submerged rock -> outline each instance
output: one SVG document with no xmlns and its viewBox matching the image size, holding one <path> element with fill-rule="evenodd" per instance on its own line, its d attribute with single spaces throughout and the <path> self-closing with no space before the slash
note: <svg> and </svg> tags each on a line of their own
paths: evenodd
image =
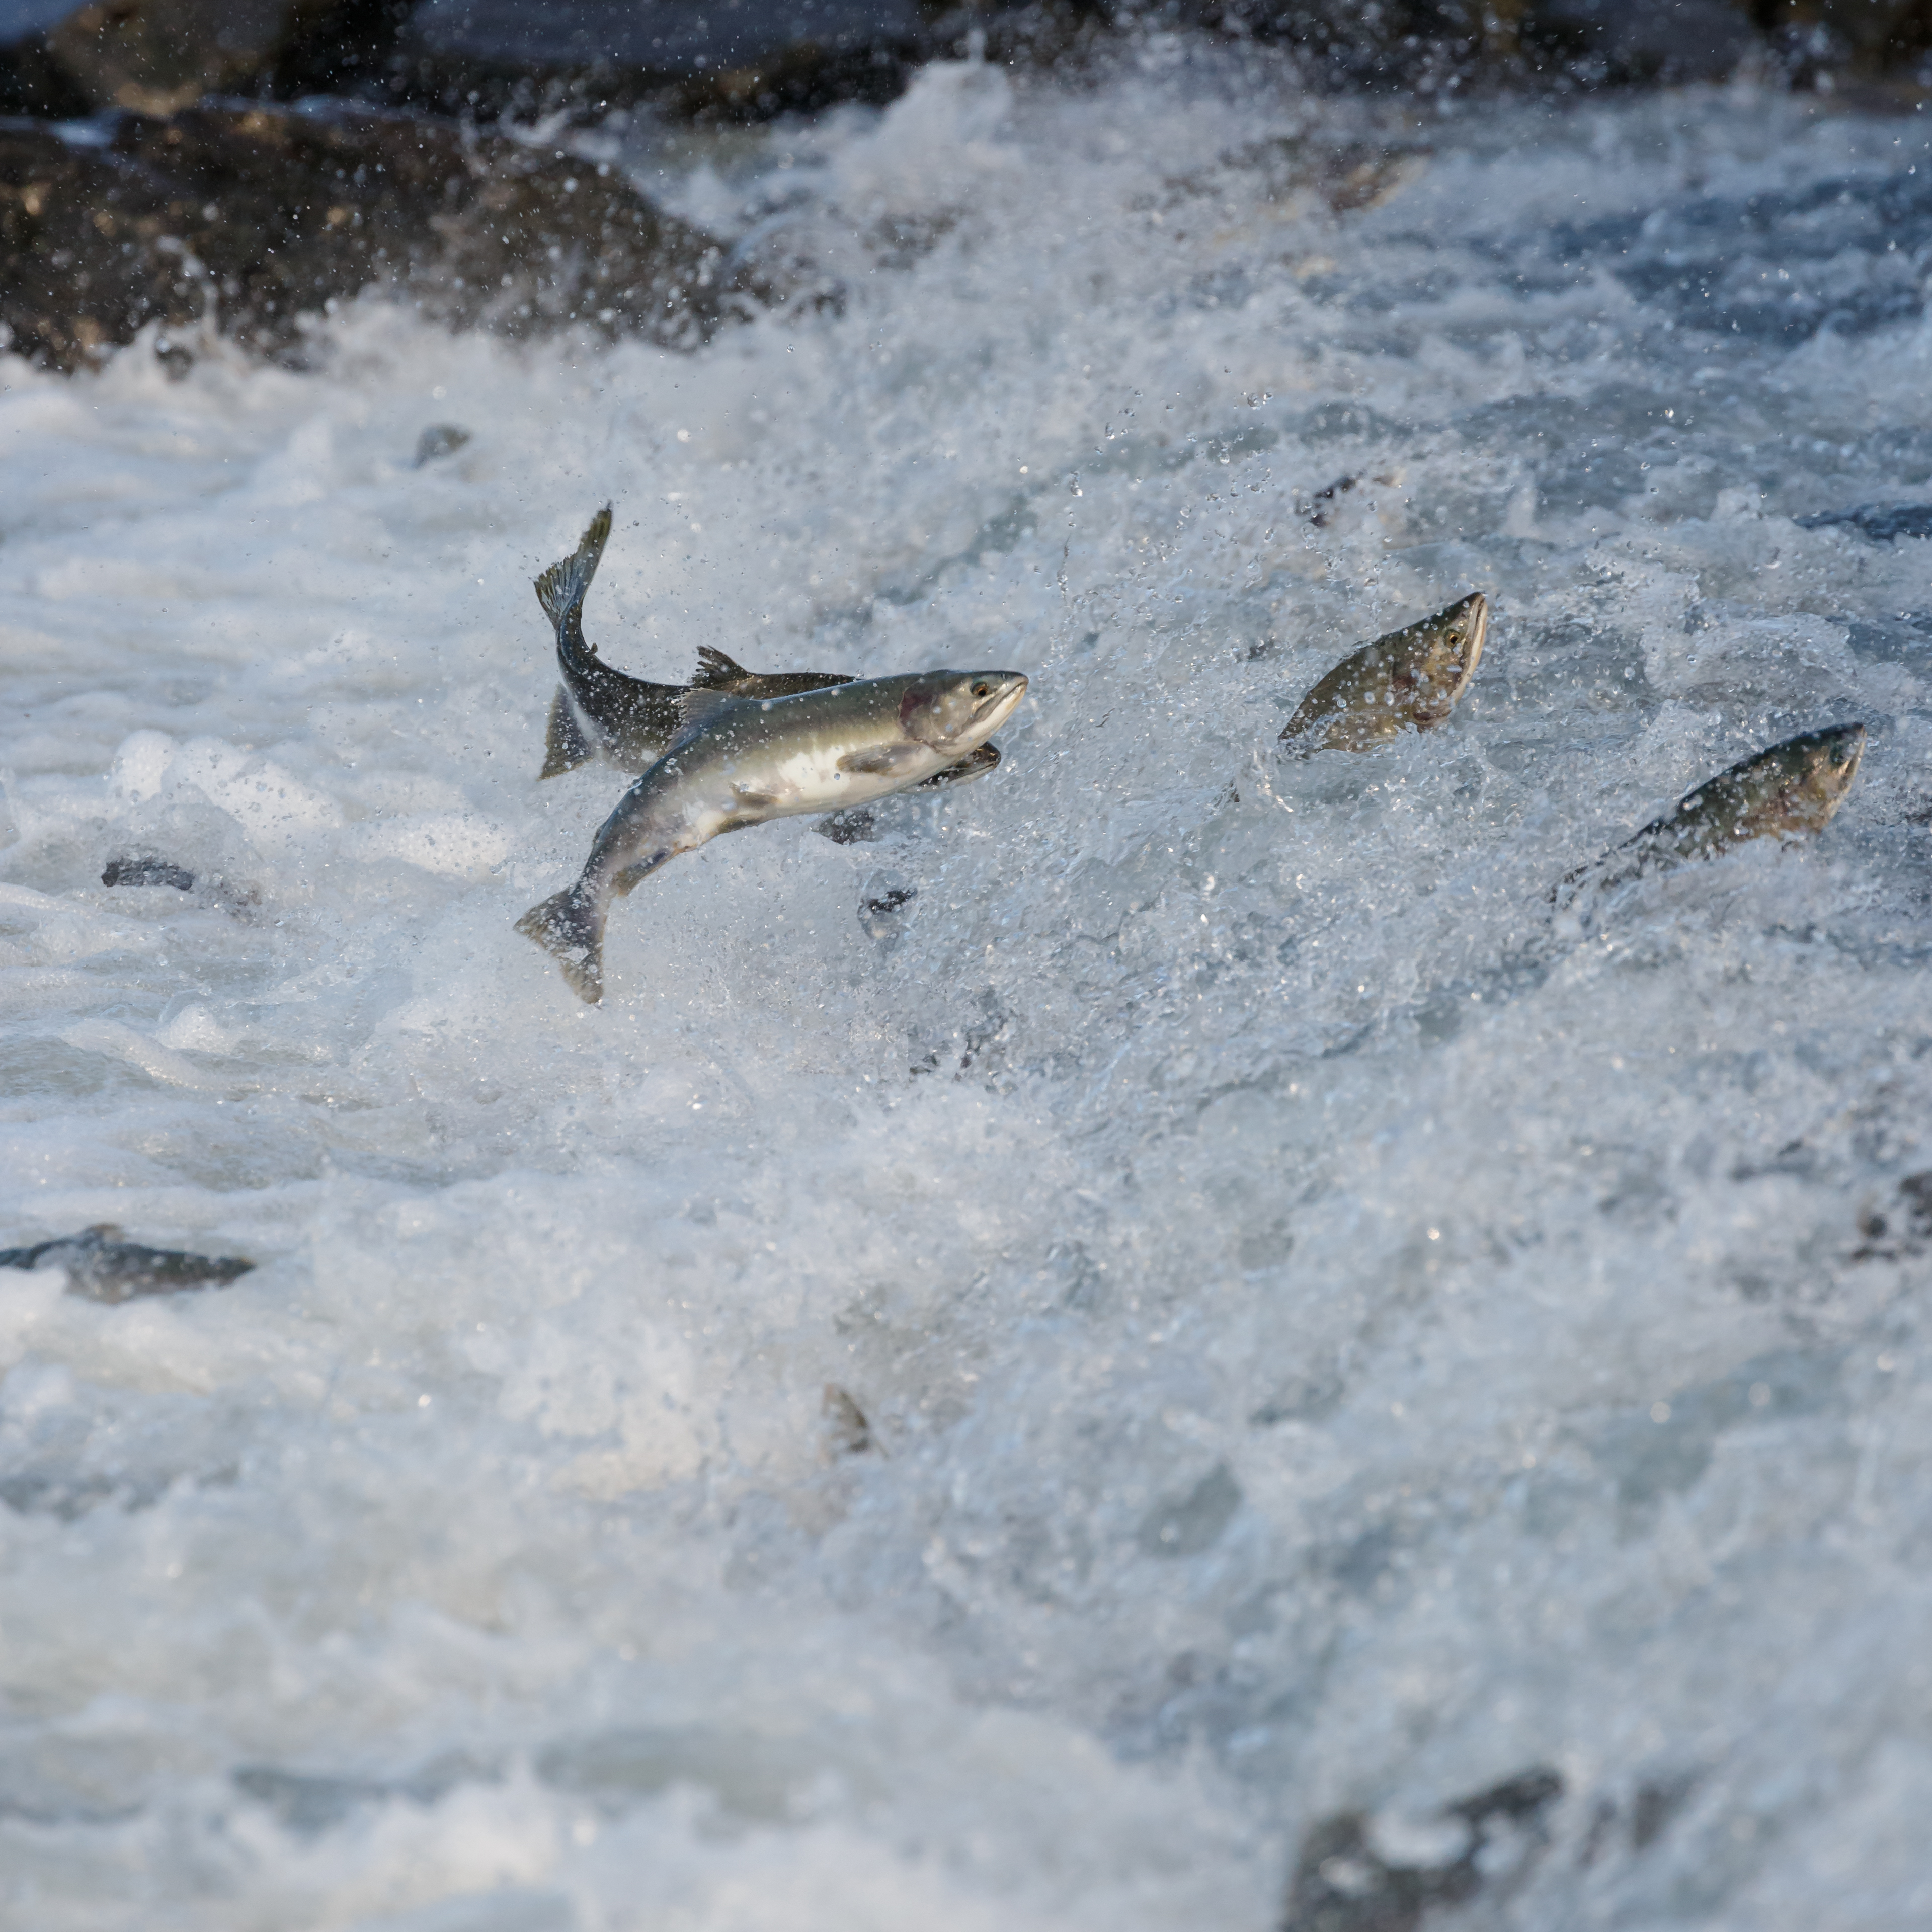
<svg viewBox="0 0 1932 1932">
<path fill-rule="evenodd" d="M 1227 1464 L 1217 1464 L 1186 1494 L 1157 1504 L 1143 1520 L 1136 1532 L 1136 1544 L 1144 1555 L 1168 1560 L 1201 1554 L 1216 1544 L 1242 1503 L 1244 1494 Z"/>
<path fill-rule="evenodd" d="M 1862 1241 L 1851 1257 L 1855 1262 L 1876 1258 L 1896 1260 L 1918 1256 L 1932 1245 L 1932 1171 L 1904 1176 L 1898 1184 L 1896 1204 L 1882 1210 L 1869 1206 L 1859 1214 L 1857 1224 Z"/>
<path fill-rule="evenodd" d="M 458 452 L 472 440 L 469 431 L 455 424 L 440 424 L 427 426 L 419 436 L 414 454 L 412 466 L 418 469 Z"/>
<path fill-rule="evenodd" d="M 834 812 L 817 821 L 814 829 L 821 836 L 836 843 L 844 844 L 874 842 L 880 836 L 877 813 L 868 807 Z"/>
<path fill-rule="evenodd" d="M 570 326 L 682 346 L 703 340 L 752 289 L 728 272 L 716 244 L 652 205 L 616 172 L 460 128 L 361 110 L 196 107 L 165 119 L 125 116 L 104 146 L 86 145 L 44 126 L 0 129 L 0 314 L 15 350 L 44 366 L 73 370 L 158 321 L 171 332 L 214 325 L 261 353 L 299 363 L 313 317 L 368 287 L 388 289 L 445 324 L 526 337 Z M 164 354 L 188 354 L 179 339 L 162 343 Z"/>
<path fill-rule="evenodd" d="M 1505 1892 L 1521 1880 L 1548 1841 L 1544 1815 L 1565 1790 L 1564 1779 L 1554 1770 L 1539 1767 L 1443 1808 L 1422 1828 L 1394 1832 L 1358 1811 L 1341 1813 L 1318 1822 L 1303 1841 L 1281 1926 L 1281 1932 L 1413 1932 L 1437 1909 L 1464 1906 L 1484 1892 Z"/>
<path fill-rule="evenodd" d="M 101 883 L 106 886 L 159 886 L 190 892 L 197 883 L 194 872 L 164 860 L 152 857 L 122 857 L 109 860 L 101 874 Z"/>
<path fill-rule="evenodd" d="M 897 884 L 883 887 L 875 892 L 870 892 L 860 901 L 858 919 L 862 930 L 872 939 L 887 945 L 896 942 L 902 936 L 903 928 L 898 914 L 918 896 L 916 887 Z"/>
<path fill-rule="evenodd" d="M 32 1270 L 58 1267 L 68 1275 L 67 1292 L 104 1303 L 117 1304 L 142 1296 L 169 1294 L 202 1287 L 225 1286 L 254 1268 L 255 1263 L 238 1257 L 209 1257 L 122 1241 L 118 1226 L 101 1223 L 73 1236 L 57 1238 L 26 1247 L 0 1250 L 0 1268 Z"/>
<path fill-rule="evenodd" d="M 828 1382 L 824 1385 L 821 1407 L 829 1446 L 834 1456 L 865 1454 L 876 1446 L 870 1421 L 855 1399 L 838 1384 Z"/>
<path fill-rule="evenodd" d="M 1814 529 L 1844 526 L 1854 527 L 1874 542 L 1890 542 L 1900 537 L 1932 538 L 1932 503 L 1886 505 L 1870 504 L 1840 511 L 1820 512 L 1793 519 L 1800 528 Z"/>
</svg>

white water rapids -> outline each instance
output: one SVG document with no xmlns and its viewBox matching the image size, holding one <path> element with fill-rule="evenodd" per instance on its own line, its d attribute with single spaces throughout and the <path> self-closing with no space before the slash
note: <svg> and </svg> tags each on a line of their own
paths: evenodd
<svg viewBox="0 0 1932 1932">
<path fill-rule="evenodd" d="M 686 356 L 452 340 L 375 302 L 346 313 L 302 375 L 212 350 L 176 382 L 142 346 L 74 381 L 4 365 L 0 524 L 0 1247 L 116 1222 L 131 1239 L 257 1261 L 232 1287 L 110 1306 L 64 1294 L 58 1272 L 0 1272 L 0 1923 L 28 1932 L 382 1926 L 394 1932 L 1274 1928 L 1305 1834 L 1338 1811 L 1370 1813 L 1390 1863 L 1440 1859 L 1444 1805 L 1532 1770 L 1562 1777 L 1537 1844 L 1444 1925 L 1892 1929 L 1932 1921 L 1932 1211 L 1899 1184 L 1932 1165 L 1932 545 L 1794 517 L 1932 496 L 1932 116 L 1860 116 L 1747 90 L 1428 115 L 1292 100 L 1154 57 L 1089 90 L 1031 92 L 981 67 L 929 69 L 898 104 L 660 152 L 584 147 L 823 292 Z M 572 874 L 622 781 L 598 768 L 536 784 L 554 663 L 529 583 L 610 496 L 617 524 L 586 623 L 613 662 L 668 680 L 712 644 L 760 669 L 1018 668 L 1034 681 L 989 779 L 881 810 L 872 843 L 767 825 L 680 860 L 616 909 L 604 1006 L 586 1010 L 512 922 Z M 1749 750 L 1849 718 L 1871 730 L 1858 783 L 1827 832 L 1651 881 L 1587 934 L 1552 928 L 1550 884 Z M 1282 761 L 1273 741 L 1306 685 L 1355 644 L 1480 586 L 1494 602 L 1486 661 L 1451 723 L 1370 755 Z M 195 872 L 194 891 L 99 883 L 124 854 Z M 418 433 L 442 421 L 472 440 L 417 470 Z M 1350 140 L 1417 151 L 1362 176 Z"/>
</svg>

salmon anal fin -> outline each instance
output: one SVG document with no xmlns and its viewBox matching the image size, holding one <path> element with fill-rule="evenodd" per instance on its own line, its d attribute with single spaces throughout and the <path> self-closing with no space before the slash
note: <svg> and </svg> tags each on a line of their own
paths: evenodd
<svg viewBox="0 0 1932 1932">
<path fill-rule="evenodd" d="M 595 748 L 586 741 L 566 693 L 560 687 L 554 695 L 549 713 L 544 763 L 538 775 L 540 779 L 547 779 L 579 766 L 596 755 Z"/>
</svg>

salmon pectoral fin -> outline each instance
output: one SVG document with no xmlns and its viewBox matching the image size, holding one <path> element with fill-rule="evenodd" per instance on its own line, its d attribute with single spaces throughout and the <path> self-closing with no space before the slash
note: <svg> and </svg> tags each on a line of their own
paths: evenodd
<svg viewBox="0 0 1932 1932">
<path fill-rule="evenodd" d="M 544 763 L 538 775 L 540 780 L 550 778 L 578 767 L 596 756 L 595 748 L 585 740 L 566 692 L 560 686 L 554 696 L 548 719 Z"/>
<path fill-rule="evenodd" d="M 838 761 L 838 770 L 850 776 L 910 777 L 927 762 L 931 753 L 923 746 L 908 743 L 873 748 L 843 754 Z"/>
</svg>

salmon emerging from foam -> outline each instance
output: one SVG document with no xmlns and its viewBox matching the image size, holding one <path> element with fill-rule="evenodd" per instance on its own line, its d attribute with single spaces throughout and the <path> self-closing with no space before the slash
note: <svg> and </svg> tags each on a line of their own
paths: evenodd
<svg viewBox="0 0 1932 1932">
<path fill-rule="evenodd" d="M 1474 592 L 1446 609 L 1365 645 L 1333 668 L 1306 694 L 1281 735 L 1281 741 L 1299 750 L 1366 750 L 1387 742 L 1404 729 L 1427 730 L 1446 720 L 1474 676 L 1486 640 L 1489 607 L 1484 594 Z"/>
<path fill-rule="evenodd" d="M 1551 896 L 1567 904 L 1588 890 L 1609 889 L 1661 868 L 1718 855 L 1740 844 L 1766 836 L 1786 838 L 1817 832 L 1829 822 L 1847 794 L 1860 763 L 1867 736 L 1864 725 L 1854 722 L 1802 734 L 1738 762 L 1687 794 L 1674 808 L 1606 854 L 1565 876 Z"/>
</svg>

